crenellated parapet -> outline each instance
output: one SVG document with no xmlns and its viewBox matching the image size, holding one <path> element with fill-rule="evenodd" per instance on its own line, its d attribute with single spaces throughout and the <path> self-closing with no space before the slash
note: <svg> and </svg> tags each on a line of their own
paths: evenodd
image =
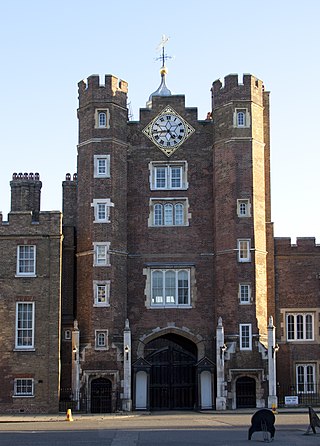
<svg viewBox="0 0 320 446">
<path fill-rule="evenodd" d="M 2 214 L 0 214 L 0 236 L 14 236 L 16 237 L 29 235 L 27 237 L 59 236 L 61 235 L 62 227 L 61 225 L 62 221 L 62 213 L 59 211 L 43 211 L 39 213 L 37 221 L 34 221 L 33 215 L 31 211 L 18 211 L 8 213 L 8 221 L 2 221 Z"/>
<path fill-rule="evenodd" d="M 229 74 L 224 79 L 224 83 L 219 79 L 213 82 L 211 90 L 212 94 L 212 108 L 226 104 L 232 101 L 253 101 L 261 105 L 263 101 L 263 95 L 264 89 L 263 82 L 251 74 L 243 74 L 243 83 L 239 83 L 238 74 Z"/>
<path fill-rule="evenodd" d="M 320 245 L 316 244 L 316 240 L 315 237 L 296 237 L 296 243 L 292 243 L 291 237 L 274 237 L 275 256 L 283 255 L 306 254 L 316 254 L 320 255 Z"/>
<path fill-rule="evenodd" d="M 97 102 L 106 103 L 111 102 L 116 103 L 122 107 L 126 107 L 127 101 L 128 83 L 112 75 L 105 75 L 103 86 L 100 83 L 100 79 L 99 75 L 91 75 L 85 80 L 83 80 L 78 83 L 79 105 L 81 107 L 90 102 Z"/>
</svg>

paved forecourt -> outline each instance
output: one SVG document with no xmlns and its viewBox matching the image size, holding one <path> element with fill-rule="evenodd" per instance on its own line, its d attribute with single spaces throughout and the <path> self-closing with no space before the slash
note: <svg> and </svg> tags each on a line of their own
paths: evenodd
<svg viewBox="0 0 320 446">
<path fill-rule="evenodd" d="M 73 415 L 73 422 L 67 421 L 65 415 L 53 416 L 32 415 L 24 416 L 0 416 L 0 440 L 1 446 L 17 445 L 34 446 L 46 444 L 46 446 L 78 445 L 95 446 L 99 445 L 108 446 L 164 446 L 199 446 L 203 445 L 230 446 L 235 446 L 247 444 L 259 444 L 265 440 L 262 432 L 255 432 L 250 442 L 248 440 L 248 430 L 251 424 L 252 413 L 231 412 L 227 413 L 195 413 L 191 412 L 171 413 L 162 413 L 121 415 Z M 307 411 L 302 413 L 282 413 L 276 414 L 276 425 L 275 441 L 277 445 L 282 446 L 309 445 L 320 445 L 320 429 L 317 428 L 317 434 L 304 435 L 309 425 L 309 419 Z"/>
</svg>

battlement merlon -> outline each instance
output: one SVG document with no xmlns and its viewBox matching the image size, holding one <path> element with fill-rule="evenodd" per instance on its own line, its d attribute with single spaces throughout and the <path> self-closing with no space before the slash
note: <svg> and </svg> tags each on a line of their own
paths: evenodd
<svg viewBox="0 0 320 446">
<path fill-rule="evenodd" d="M 80 81 L 78 84 L 79 102 L 79 107 L 83 106 L 92 101 L 104 103 L 112 102 L 126 108 L 127 104 L 128 83 L 112 75 L 105 75 L 104 85 L 100 85 L 100 79 L 99 75 L 91 75 L 85 80 Z"/>
<path fill-rule="evenodd" d="M 252 101 L 262 106 L 263 104 L 263 100 L 264 86 L 262 81 L 250 74 L 243 74 L 243 83 L 239 83 L 238 78 L 238 74 L 230 74 L 224 77 L 224 85 L 220 79 L 213 82 L 211 90 L 212 94 L 212 108 L 226 104 L 232 101 Z"/>
<path fill-rule="evenodd" d="M 298 254 L 307 254 L 311 253 L 320 255 L 320 245 L 316 244 L 316 240 L 315 237 L 296 237 L 296 243 L 292 243 L 291 237 L 275 237 L 274 240 L 275 254 L 276 256 Z"/>
<path fill-rule="evenodd" d="M 0 215 L 0 236 L 8 236 L 23 237 L 21 236 L 29 237 L 33 236 L 46 237 L 48 236 L 53 237 L 60 237 L 62 233 L 62 213 L 59 211 L 40 211 L 38 221 L 34 221 L 31 211 L 18 211 L 16 212 L 9 212 L 8 217 L 8 221 L 3 221 L 1 212 Z"/>
</svg>

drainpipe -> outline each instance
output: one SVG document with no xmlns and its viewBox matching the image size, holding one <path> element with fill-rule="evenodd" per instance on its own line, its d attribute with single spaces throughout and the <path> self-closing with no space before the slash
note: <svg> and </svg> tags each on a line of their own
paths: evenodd
<svg viewBox="0 0 320 446">
<path fill-rule="evenodd" d="M 268 404 L 268 408 L 272 408 L 274 411 L 278 406 L 278 401 L 276 393 L 276 354 L 279 348 L 280 347 L 276 344 L 275 335 L 275 327 L 273 324 L 273 318 L 271 315 L 269 319 L 268 332 L 268 379 L 269 387 Z"/>
<path fill-rule="evenodd" d="M 80 356 L 79 347 L 80 333 L 78 327 L 78 323 L 76 319 L 74 322 L 74 328 L 72 332 L 72 388 L 73 400 L 76 401 L 76 410 L 80 410 Z"/>
<path fill-rule="evenodd" d="M 125 411 L 130 412 L 132 409 L 131 386 L 131 332 L 128 319 L 126 319 L 124 331 L 124 362 L 123 360 L 124 368 L 123 394 L 122 409 Z"/>
<path fill-rule="evenodd" d="M 224 342 L 224 329 L 222 323 L 222 319 L 223 318 L 219 317 L 216 332 L 216 357 L 217 379 L 217 387 L 216 406 L 216 410 L 226 410 L 226 401 L 225 380 L 225 375 L 224 366 L 225 354 L 227 347 Z"/>
</svg>

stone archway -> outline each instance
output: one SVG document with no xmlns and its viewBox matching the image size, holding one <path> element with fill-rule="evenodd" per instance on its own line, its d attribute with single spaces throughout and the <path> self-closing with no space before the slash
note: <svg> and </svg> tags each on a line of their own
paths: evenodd
<svg viewBox="0 0 320 446">
<path fill-rule="evenodd" d="M 158 328 L 147 334 L 146 334 L 140 338 L 137 349 L 137 358 L 145 358 L 145 347 L 148 343 L 157 338 L 170 334 L 175 334 L 189 340 L 195 344 L 197 348 L 197 360 L 200 361 L 205 355 L 205 347 L 203 339 L 200 335 L 195 335 L 189 330 L 185 328 L 171 327 L 166 327 L 162 329 Z"/>
<path fill-rule="evenodd" d="M 150 385 L 149 389 L 150 401 L 150 409 L 155 410 L 194 409 L 196 402 L 196 378 L 197 346 L 187 338 L 171 333 L 152 339 L 145 347 L 145 358 L 151 366 L 150 373 Z"/>
</svg>

